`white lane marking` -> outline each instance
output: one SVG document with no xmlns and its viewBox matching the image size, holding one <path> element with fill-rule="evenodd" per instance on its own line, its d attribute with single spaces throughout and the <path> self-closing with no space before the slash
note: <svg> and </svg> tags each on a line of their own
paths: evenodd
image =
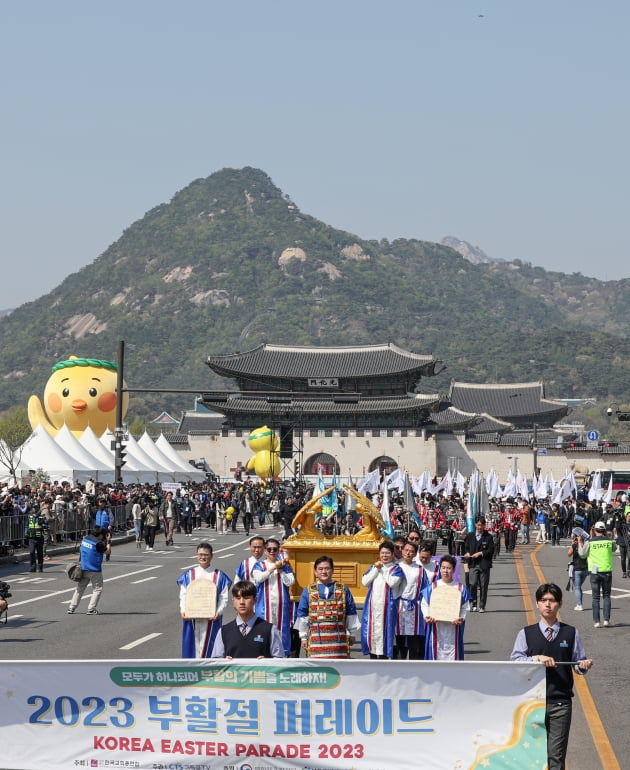
<svg viewBox="0 0 630 770">
<path fill-rule="evenodd" d="M 139 580 L 133 581 L 131 581 L 131 584 L 139 584 L 145 582 L 151 581 L 155 579 L 159 576 L 153 576 L 147 577 Z"/>
<path fill-rule="evenodd" d="M 228 553 L 217 557 L 220 559 L 226 559 L 231 557 L 235 554 L 233 553 Z"/>
<path fill-rule="evenodd" d="M 162 635 L 161 633 L 152 633 L 119 648 L 121 650 L 129 650 L 134 648 L 146 642 L 158 637 Z"/>
<path fill-rule="evenodd" d="M 18 602 L 12 602 L 10 606 L 15 607 L 50 598 L 66 594 L 75 591 L 74 587 L 70 587 L 70 588 L 45 594 Z M 104 583 L 112 582 L 122 579 L 126 579 L 133 576 L 133 575 L 140 574 L 153 570 L 162 568 L 163 565 L 157 565 L 141 569 L 133 572 L 105 579 Z"/>
<path fill-rule="evenodd" d="M 24 615 L 20 614 L 12 614 L 8 616 L 8 619 L 9 621 L 20 618 L 25 617 Z"/>
</svg>

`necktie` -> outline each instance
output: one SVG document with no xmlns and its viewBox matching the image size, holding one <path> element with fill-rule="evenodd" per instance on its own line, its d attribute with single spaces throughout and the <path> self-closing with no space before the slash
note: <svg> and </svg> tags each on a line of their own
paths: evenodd
<svg viewBox="0 0 630 770">
<path fill-rule="evenodd" d="M 241 632 L 242 636 L 246 636 L 248 632 L 248 626 L 246 623 L 242 623 L 244 624 L 241 624 Z"/>
<path fill-rule="evenodd" d="M 548 627 L 545 631 L 545 634 L 548 642 L 549 642 L 553 641 L 554 635 L 554 630 L 552 627 Z"/>
</svg>

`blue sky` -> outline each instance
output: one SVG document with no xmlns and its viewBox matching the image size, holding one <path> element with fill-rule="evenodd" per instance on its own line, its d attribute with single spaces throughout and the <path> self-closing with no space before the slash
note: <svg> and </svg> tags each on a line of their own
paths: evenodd
<svg viewBox="0 0 630 770">
<path fill-rule="evenodd" d="M 577 271 L 605 280 L 630 277 L 628 210 L 630 167 L 627 33 L 630 20 L 630 4 L 624 1 L 410 0 L 226 1 L 200 0 L 110 0 L 106 2 L 25 0 L 3 4 L 0 43 L 2 79 L 0 257 L 11 281 L 0 307 L 14 307 L 43 295 L 103 252 L 132 222 L 194 180 L 225 167 L 259 167 L 307 213 L 364 238 L 408 237 L 435 241 L 452 234 L 478 245 L 493 257 L 525 260 L 552 270 Z"/>
</svg>

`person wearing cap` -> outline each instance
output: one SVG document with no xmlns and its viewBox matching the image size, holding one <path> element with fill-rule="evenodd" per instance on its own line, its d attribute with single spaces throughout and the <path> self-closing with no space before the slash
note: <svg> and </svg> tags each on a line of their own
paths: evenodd
<svg viewBox="0 0 630 770">
<path fill-rule="evenodd" d="M 600 596 L 603 597 L 603 627 L 610 627 L 613 554 L 618 547 L 607 535 L 605 523 L 600 520 L 595 523 L 592 530 L 592 536 L 590 540 L 583 540 L 578 547 L 578 554 L 587 560 L 587 566 L 590 573 L 590 580 L 592 591 L 592 608 L 594 627 L 598 629 L 601 625 L 600 618 Z"/>
</svg>

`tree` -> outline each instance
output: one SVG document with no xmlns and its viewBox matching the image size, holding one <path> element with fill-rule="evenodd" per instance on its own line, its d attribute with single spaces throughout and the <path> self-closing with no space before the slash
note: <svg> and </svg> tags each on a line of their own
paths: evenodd
<svg viewBox="0 0 630 770">
<path fill-rule="evenodd" d="M 6 468 L 15 483 L 17 483 L 16 471 L 21 459 L 23 446 L 31 434 L 31 429 L 28 419 L 26 407 L 16 406 L 4 412 L 0 418 L 0 464 Z"/>
</svg>

